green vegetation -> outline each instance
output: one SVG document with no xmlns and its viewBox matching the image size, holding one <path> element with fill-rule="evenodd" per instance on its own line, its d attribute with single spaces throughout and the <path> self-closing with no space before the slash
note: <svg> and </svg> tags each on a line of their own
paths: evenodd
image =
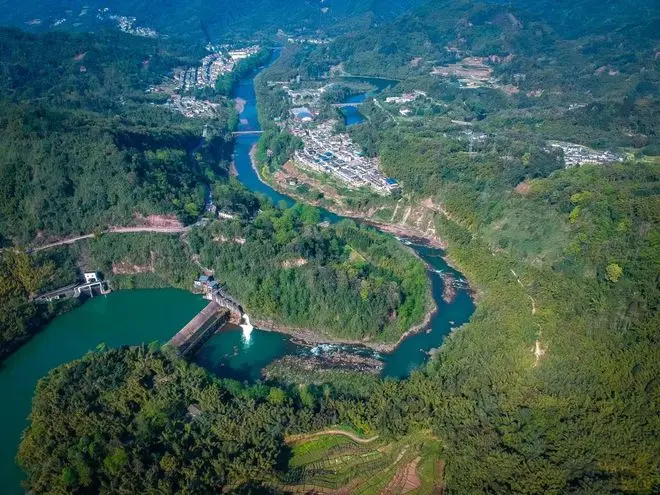
<svg viewBox="0 0 660 495">
<path fill-rule="evenodd" d="M 234 382 L 217 380 L 199 368 L 180 359 L 167 357 L 151 346 L 96 353 L 52 371 L 37 387 L 31 424 L 21 445 L 19 461 L 28 474 L 26 485 L 33 492 L 115 493 L 119 491 L 137 492 L 202 493 L 230 490 L 234 493 L 248 493 L 261 483 L 274 481 L 285 458 L 284 434 L 321 428 L 331 420 L 333 411 L 314 402 L 309 407 L 299 398 L 286 398 L 282 404 L 269 400 L 270 388 L 262 386 L 243 388 Z"/>
<path fill-rule="evenodd" d="M 232 91 L 236 84 L 247 75 L 254 71 L 270 57 L 270 50 L 266 49 L 262 49 L 256 54 L 238 62 L 230 73 L 223 74 L 217 79 L 215 90 L 220 94 L 227 97 L 231 96 Z"/>
<path fill-rule="evenodd" d="M 359 443 L 344 435 L 332 434 L 313 436 L 292 441 L 291 458 L 288 472 L 283 478 L 284 487 L 292 491 L 307 493 L 317 490 L 322 491 L 350 487 L 350 493 L 359 494 L 378 494 L 388 487 L 394 494 L 407 488 L 407 493 L 420 494 L 431 493 L 441 485 L 442 473 L 433 465 L 440 451 L 438 441 L 429 437 L 428 432 L 421 432 L 415 435 L 406 436 L 396 442 L 373 441 L 366 443 Z"/>
<path fill-rule="evenodd" d="M 27 254 L 5 250 L 0 253 L 0 361 L 13 351 L 31 336 L 49 315 L 47 310 L 40 308 L 28 301 L 29 296 L 42 288 L 55 271 L 52 264 L 37 265 Z"/>
<path fill-rule="evenodd" d="M 69 35 L 54 33 L 37 37 L 5 29 L 0 37 L 0 58 L 4 73 L 1 85 L 3 99 L 0 108 L 0 145 L 4 151 L 0 159 L 0 237 L 19 243 L 31 242 L 37 235 L 45 237 L 82 232 L 132 222 L 135 214 L 170 213 L 189 223 L 203 210 L 205 185 L 227 175 L 228 131 L 233 110 L 228 106 L 210 128 L 212 137 L 193 156 L 191 152 L 198 144 L 205 121 L 186 119 L 154 103 L 164 103 L 163 96 L 144 94 L 149 85 L 160 81 L 164 74 L 174 66 L 194 59 L 178 53 L 175 45 L 165 47 L 155 42 L 119 34 L 87 35 Z"/>
<path fill-rule="evenodd" d="M 395 400 L 379 405 L 366 401 L 364 411 L 412 403 L 401 423 L 396 412 L 375 430 L 397 424 L 395 436 L 428 426 L 442 440 L 447 486 L 453 493 L 651 493 L 658 490 L 660 471 L 655 458 L 658 430 L 658 303 L 660 176 L 657 159 L 658 73 L 652 47 L 657 36 L 650 34 L 658 13 L 645 2 L 618 6 L 606 14 L 592 1 L 550 10 L 546 1 L 531 13 L 517 2 L 518 9 L 478 2 L 437 2 L 392 24 L 342 38 L 329 45 L 282 58 L 278 71 L 314 78 L 342 61 L 347 72 L 405 78 L 392 94 L 420 89 L 428 95 L 412 104 L 413 116 L 401 118 L 396 109 L 367 103 L 360 108 L 368 122 L 348 129 L 367 154 L 380 154 L 385 173 L 399 180 L 411 205 L 427 198 L 448 213 L 435 219 L 438 235 L 449 243 L 448 254 L 480 293 L 474 318 L 449 339 L 426 371 L 401 384 Z M 461 89 L 456 79 L 429 75 L 432 68 L 472 56 L 511 55 L 511 62 L 486 61 L 496 78 L 517 88 L 510 94 L 498 88 Z M 557 139 L 621 152 L 626 162 L 564 169 L 564 154 L 549 150 L 547 139 Z M 432 411 L 423 419 L 414 412 L 420 402 Z M 365 418 L 354 417 L 352 423 L 358 426 Z"/>
<path fill-rule="evenodd" d="M 163 35 L 186 39 L 193 42 L 241 41 L 275 36 L 278 30 L 312 36 L 327 33 L 345 32 L 368 26 L 373 22 L 379 22 L 390 19 L 411 8 L 420 4 L 425 0 L 387 0 L 376 2 L 361 0 L 334 0 L 330 6 L 320 2 L 292 0 L 261 0 L 241 3 L 230 0 L 218 0 L 211 3 L 205 0 L 193 0 L 175 3 L 165 0 L 133 1 L 119 0 L 112 3 L 110 7 L 113 14 L 136 17 L 138 25 L 153 28 Z M 68 20 L 57 28 L 88 32 L 110 27 L 117 29 L 116 21 L 97 21 L 95 14 L 98 10 L 109 6 L 101 0 L 38 0 L 22 5 L 2 0 L 2 24 L 14 24 L 41 31 L 51 28 L 54 21 L 63 18 Z M 34 18 L 42 19 L 44 23 L 28 24 Z M 83 7 L 88 14 L 78 15 Z"/>
<path fill-rule="evenodd" d="M 263 133 L 258 141 L 255 156 L 257 163 L 267 167 L 270 172 L 274 171 L 278 169 L 291 158 L 296 150 L 303 147 L 301 139 L 286 132 L 282 132 L 276 128 L 270 128 Z"/>
<path fill-rule="evenodd" d="M 330 390 L 303 386 L 285 389 L 263 385 L 248 387 L 213 377 L 201 369 L 152 345 L 91 353 L 80 360 L 58 367 L 38 383 L 30 425 L 26 432 L 17 458 L 27 474 L 26 488 L 37 493 L 59 490 L 86 493 L 107 493 L 125 490 L 133 491 L 200 492 L 224 490 L 233 493 L 269 489 L 275 492 L 316 488 L 337 488 L 349 484 L 364 493 L 376 493 L 391 482 L 396 487 L 406 471 L 415 475 L 420 495 L 441 482 L 442 470 L 438 463 L 439 443 L 427 430 L 405 431 L 403 411 L 420 421 L 429 415 L 418 399 L 406 403 L 408 386 L 393 381 L 375 387 L 369 399 L 333 398 Z M 355 434 L 356 428 L 368 431 L 381 427 L 381 436 Z M 414 379 L 409 383 L 420 387 L 424 383 Z M 304 434 L 326 430 L 328 434 Z M 392 408 L 373 407 L 392 403 Z M 337 428 L 335 424 L 354 425 Z"/>
<path fill-rule="evenodd" d="M 214 223 L 203 229 L 196 229 L 188 235 L 191 249 L 201 255 L 201 263 L 215 270 L 216 276 L 243 305 L 253 318 L 271 320 L 278 324 L 315 329 L 333 337 L 393 342 L 411 326 L 421 321 L 430 304 L 430 288 L 423 264 L 390 237 L 348 221 L 327 227 L 319 226 L 319 211 L 312 207 L 298 206 L 286 209 L 272 207 L 264 202 L 259 213 L 253 219 L 238 218 Z"/>
<path fill-rule="evenodd" d="M 658 452 L 660 387 L 658 381 L 660 173 L 657 160 L 658 76 L 653 26 L 658 14 L 650 2 L 621 2 L 604 7 L 596 2 L 536 2 L 490 3 L 436 0 L 416 14 L 342 38 L 325 47 L 297 49 L 276 68 L 280 74 L 316 77 L 342 61 L 347 71 L 406 78 L 398 89 L 426 91 L 419 114 L 403 119 L 376 105 L 363 105 L 369 122 L 350 130 L 368 154 L 380 154 L 386 172 L 400 180 L 410 202 L 430 199 L 448 213 L 436 217 L 437 232 L 449 245 L 448 254 L 480 293 L 473 320 L 449 337 L 429 366 L 403 381 L 345 380 L 332 375 L 303 377 L 297 370 L 271 370 L 275 382 L 248 387 L 214 379 L 194 366 L 145 347 L 94 354 L 53 371 L 38 387 L 31 422 L 18 455 L 33 492 L 207 491 L 336 489 L 365 479 L 352 493 L 379 493 L 418 457 L 419 494 L 447 488 L 451 493 L 656 493 L 660 484 Z M 349 222 L 320 228 L 318 210 L 300 206 L 278 210 L 229 183 L 213 187 L 222 211 L 235 216 L 189 234 L 190 249 L 255 316 L 295 326 L 323 328 L 335 336 L 390 341 L 424 314 L 429 295 L 423 267 L 389 238 Z M 441 80 L 429 71 L 467 56 L 489 57 L 494 78 L 516 88 L 460 88 L 455 77 Z M 555 138 L 629 153 L 626 163 L 564 169 L 563 153 L 548 151 L 546 141 Z M 3 258 L 3 291 L 25 295 L 33 285 L 21 262 Z M 272 119 L 287 113 L 281 92 L 258 80 L 260 114 Z M 150 263 L 147 241 L 136 254 L 111 237 L 101 238 L 99 260 L 106 251 L 128 262 Z M 340 435 L 293 437 L 338 424 L 377 440 L 364 444 Z M 266 137 L 286 155 L 293 144 L 275 133 Z M 188 271 L 173 265 L 172 278 L 185 283 Z M 179 253 L 177 247 L 164 240 L 163 252 Z M 340 322 L 337 307 L 351 319 Z"/>
</svg>

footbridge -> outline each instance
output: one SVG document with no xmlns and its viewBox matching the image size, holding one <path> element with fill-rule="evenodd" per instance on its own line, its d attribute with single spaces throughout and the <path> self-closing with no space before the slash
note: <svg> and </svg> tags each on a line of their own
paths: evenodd
<svg viewBox="0 0 660 495">
<path fill-rule="evenodd" d="M 205 295 L 205 298 L 210 300 L 209 304 L 203 309 L 170 340 L 168 344 L 176 349 L 180 355 L 188 355 L 193 353 L 202 345 L 220 328 L 229 321 L 236 322 L 240 322 L 243 315 L 243 310 L 240 304 L 221 290 L 216 290 Z"/>
<path fill-rule="evenodd" d="M 236 131 L 232 132 L 232 136 L 251 135 L 259 135 L 263 133 L 265 131 L 261 130 L 247 130 L 245 131 Z"/>
<path fill-rule="evenodd" d="M 361 105 L 365 102 L 363 101 L 359 101 L 361 102 L 354 102 L 336 103 L 331 106 L 337 108 L 352 107 L 356 107 Z"/>
</svg>

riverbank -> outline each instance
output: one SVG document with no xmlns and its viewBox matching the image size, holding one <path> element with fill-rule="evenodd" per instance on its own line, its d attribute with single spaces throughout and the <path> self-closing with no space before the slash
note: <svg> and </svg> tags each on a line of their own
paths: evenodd
<svg viewBox="0 0 660 495">
<path fill-rule="evenodd" d="M 356 340 L 333 337 L 319 331 L 307 328 L 293 327 L 285 324 L 277 323 L 272 320 L 252 319 L 251 321 L 254 326 L 264 331 L 282 333 L 290 336 L 299 344 L 307 346 L 312 346 L 320 344 L 333 344 L 362 346 L 367 347 L 377 352 L 388 353 L 395 351 L 400 344 L 407 338 L 430 328 L 430 324 L 433 317 L 438 312 L 438 308 L 432 297 L 431 300 L 431 307 L 426 313 L 422 321 L 411 327 L 399 337 L 397 341 L 389 343 L 385 342 L 375 342 L 368 340 Z"/>
<path fill-rule="evenodd" d="M 397 237 L 404 237 L 416 242 L 422 243 L 443 250 L 447 248 L 447 243 L 435 234 L 431 234 L 429 230 L 424 230 L 415 226 L 403 223 L 393 223 L 375 219 L 373 217 L 373 212 L 364 212 L 343 207 L 334 202 L 332 205 L 325 204 L 321 205 L 320 201 L 311 201 L 296 192 L 282 186 L 281 181 L 271 181 L 265 180 L 260 172 L 258 163 L 256 157 L 256 144 L 250 149 L 250 158 L 252 167 L 260 181 L 280 193 L 291 197 L 296 201 L 325 209 L 330 212 L 337 215 L 359 221 L 372 226 L 380 230 L 391 234 Z M 427 205 L 419 204 L 420 208 L 428 209 Z M 434 209 L 429 211 L 437 213 Z"/>
<path fill-rule="evenodd" d="M 263 371 L 262 375 L 265 380 L 271 380 L 279 378 L 283 373 L 289 376 L 296 377 L 295 381 L 299 382 L 301 378 L 310 377 L 313 373 L 322 376 L 326 373 L 335 373 L 339 372 L 350 373 L 366 373 L 379 376 L 385 364 L 376 358 L 356 355 L 349 352 L 337 351 L 328 354 L 304 356 L 296 356 L 288 355 L 274 361 Z"/>
<path fill-rule="evenodd" d="M 260 320 L 254 320 L 252 324 L 261 329 L 267 331 L 273 331 L 289 335 L 304 344 L 316 344 L 329 343 L 351 345 L 362 345 L 370 348 L 378 352 L 388 353 L 393 351 L 408 337 L 429 328 L 432 319 L 439 309 L 433 297 L 430 297 L 430 306 L 427 310 L 423 320 L 419 323 L 411 327 L 399 337 L 398 341 L 391 343 L 380 343 L 365 341 L 343 339 L 331 337 L 316 330 L 305 328 L 294 328 L 270 321 Z M 329 210 L 333 213 L 347 217 L 365 223 L 385 232 L 390 233 L 398 237 L 404 237 L 424 242 L 434 248 L 443 249 L 447 246 L 434 239 L 422 236 L 421 233 L 401 225 L 394 225 L 375 221 L 356 215 L 352 215 L 345 212 Z M 256 157 L 256 144 L 254 144 L 249 152 L 251 166 L 260 181 L 273 188 L 274 186 L 262 178 Z M 421 260 L 421 258 L 415 251 L 411 249 L 412 254 Z M 277 191 L 289 195 L 297 199 L 287 191 Z"/>
</svg>

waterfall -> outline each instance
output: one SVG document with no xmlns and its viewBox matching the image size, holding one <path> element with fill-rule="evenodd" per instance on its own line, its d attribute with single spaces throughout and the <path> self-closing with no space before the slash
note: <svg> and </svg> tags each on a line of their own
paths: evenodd
<svg viewBox="0 0 660 495">
<path fill-rule="evenodd" d="M 245 312 L 242 316 L 243 323 L 240 326 L 243 332 L 243 340 L 245 344 L 250 344 L 251 334 L 254 327 L 251 325 L 249 317 Z"/>
</svg>

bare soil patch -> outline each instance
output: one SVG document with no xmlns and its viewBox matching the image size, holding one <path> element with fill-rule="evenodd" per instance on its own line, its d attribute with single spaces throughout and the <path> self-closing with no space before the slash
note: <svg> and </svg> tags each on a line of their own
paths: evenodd
<svg viewBox="0 0 660 495">
<path fill-rule="evenodd" d="M 418 457 L 408 463 L 399 467 L 395 475 L 387 486 L 381 493 L 381 495 L 400 494 L 408 493 L 417 489 L 421 486 L 421 481 L 417 470 L 417 466 L 422 457 Z"/>
<path fill-rule="evenodd" d="M 520 183 L 515 187 L 514 191 L 519 194 L 525 195 L 528 194 L 531 188 L 529 182 L 525 181 Z"/>
<path fill-rule="evenodd" d="M 155 272 L 155 254 L 152 250 L 150 253 L 150 262 L 147 264 L 135 264 L 128 262 L 117 262 L 112 264 L 112 272 L 116 275 L 130 275 L 144 273 L 151 273 Z"/>
<path fill-rule="evenodd" d="M 153 215 L 145 216 L 136 212 L 133 216 L 136 225 L 143 227 L 176 228 L 183 228 L 182 222 L 174 215 Z"/>
</svg>

